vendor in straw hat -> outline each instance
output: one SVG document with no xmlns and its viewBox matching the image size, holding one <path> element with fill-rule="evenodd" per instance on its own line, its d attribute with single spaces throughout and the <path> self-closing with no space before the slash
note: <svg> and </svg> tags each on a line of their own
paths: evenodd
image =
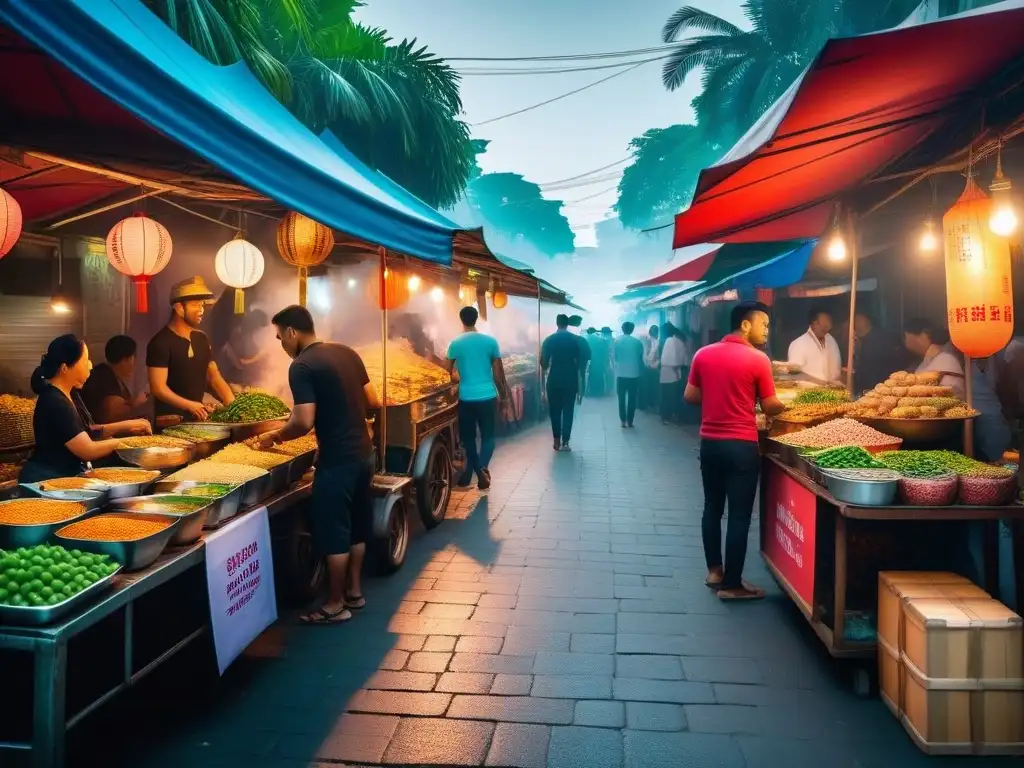
<svg viewBox="0 0 1024 768">
<path fill-rule="evenodd" d="M 212 303 L 213 295 L 202 278 L 197 276 L 179 282 L 172 286 L 170 295 L 171 315 L 169 323 L 152 338 L 147 347 L 146 363 L 150 388 L 155 402 L 156 416 L 180 416 L 193 421 L 205 420 L 209 412 L 203 401 L 205 392 L 209 389 L 225 406 L 234 400 L 234 395 L 213 360 L 212 348 L 208 338 L 199 328 L 207 304 Z"/>
</svg>

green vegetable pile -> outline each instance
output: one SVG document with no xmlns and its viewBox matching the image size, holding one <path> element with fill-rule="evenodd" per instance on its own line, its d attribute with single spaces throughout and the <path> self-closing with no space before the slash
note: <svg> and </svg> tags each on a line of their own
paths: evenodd
<svg viewBox="0 0 1024 768">
<path fill-rule="evenodd" d="M 238 394 L 231 404 L 215 410 L 209 417 L 211 422 L 220 423 L 243 424 L 270 420 L 284 417 L 289 414 L 289 408 L 284 402 L 275 396 L 259 392 L 247 392 Z"/>
<path fill-rule="evenodd" d="M 938 461 L 950 470 L 963 477 L 1002 479 L 1011 477 L 1014 473 L 1005 467 L 986 464 L 953 451 L 942 450 L 930 452 Z"/>
<path fill-rule="evenodd" d="M 207 442 L 219 439 L 223 434 L 215 429 L 196 424 L 184 424 L 166 429 L 162 432 L 166 436 L 173 437 L 195 443 Z"/>
<path fill-rule="evenodd" d="M 60 546 L 37 545 L 33 547 L 8 551 L 0 550 L 0 604 L 18 607 L 42 607 L 55 605 L 68 599 L 92 584 L 112 574 L 119 566 L 106 555 L 92 555 L 76 549 L 68 550 Z"/>
<path fill-rule="evenodd" d="M 220 498 L 231 492 L 236 486 L 225 484 L 205 484 L 197 486 L 181 489 L 180 494 L 184 496 L 212 499 Z"/>
<path fill-rule="evenodd" d="M 801 392 L 794 400 L 794 405 L 825 404 L 834 404 L 846 402 L 849 399 L 847 393 L 843 390 L 820 388 L 813 388 Z"/>
<path fill-rule="evenodd" d="M 891 469 L 898 472 L 906 477 L 915 478 L 932 478 L 950 474 L 950 470 L 932 454 L 937 452 L 925 451 L 889 451 L 878 454 L 877 459 Z"/>
<path fill-rule="evenodd" d="M 878 461 L 866 450 L 859 446 L 841 446 L 812 453 L 806 456 L 819 467 L 825 469 L 885 469 L 887 466 Z"/>
</svg>

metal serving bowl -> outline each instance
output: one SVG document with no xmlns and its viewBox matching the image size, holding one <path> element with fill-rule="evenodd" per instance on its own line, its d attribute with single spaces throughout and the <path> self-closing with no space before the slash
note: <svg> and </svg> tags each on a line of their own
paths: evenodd
<svg viewBox="0 0 1024 768">
<path fill-rule="evenodd" d="M 239 442 L 254 436 L 262 435 L 268 432 L 283 428 L 291 415 L 287 414 L 278 419 L 247 423 L 200 422 L 205 426 L 221 427 L 229 429 L 233 441 Z"/>
<path fill-rule="evenodd" d="M 0 605 L 0 623 L 5 625 L 22 626 L 44 626 L 55 622 L 61 618 L 70 614 L 108 588 L 123 568 L 119 567 L 116 571 L 88 586 L 74 595 L 55 605 L 37 607 L 29 606 L 16 606 Z"/>
<path fill-rule="evenodd" d="M 181 446 L 156 446 L 141 448 L 121 448 L 116 451 L 119 458 L 127 463 L 143 469 L 156 470 L 162 470 L 180 467 L 187 464 L 195 458 L 196 452 L 194 445 L 183 445 Z"/>
<path fill-rule="evenodd" d="M 86 506 L 81 514 L 67 519 L 52 523 L 26 524 L 12 524 L 4 523 L 0 524 L 0 547 L 7 549 L 16 549 L 20 547 L 30 547 L 45 543 L 53 534 L 56 530 L 71 523 L 82 519 L 91 513 L 92 509 Z M 18 501 L 16 499 L 0 502 L 0 507 Z M 72 502 L 68 502 L 82 504 L 82 502 Z"/>
<path fill-rule="evenodd" d="M 143 495 L 148 488 L 158 479 L 159 475 L 155 474 L 151 479 L 140 482 L 115 484 L 103 482 L 109 486 L 109 498 L 114 499 L 138 496 Z M 83 473 L 83 477 L 93 477 L 93 469 Z"/>
<path fill-rule="evenodd" d="M 899 484 L 898 479 L 884 480 L 868 480 L 845 478 L 824 470 L 823 475 L 829 492 L 837 499 L 851 505 L 881 507 L 892 505 L 896 498 Z"/>
<path fill-rule="evenodd" d="M 130 541 L 100 541 L 89 539 L 79 539 L 61 535 L 61 530 L 57 530 L 54 535 L 56 541 L 69 548 L 75 548 L 95 554 L 105 554 L 124 566 L 126 571 L 142 570 L 152 564 L 164 550 L 181 524 L 181 519 L 176 517 L 167 528 L 141 539 Z M 163 523 L 168 521 L 170 516 L 144 513 L 132 513 L 141 518 Z"/>
<path fill-rule="evenodd" d="M 110 487 L 95 480 L 93 485 L 90 489 L 74 490 L 45 490 L 41 487 L 44 483 L 35 483 L 21 484 L 20 487 L 27 495 L 44 498 L 63 501 L 71 501 L 84 504 L 88 510 L 98 509 L 107 503 L 110 493 Z"/>
<path fill-rule="evenodd" d="M 211 503 L 208 508 L 206 520 L 204 526 L 210 528 L 216 527 L 225 521 L 235 516 L 239 512 L 245 483 L 236 486 L 225 495 L 218 498 L 210 498 Z M 153 490 L 155 494 L 182 495 L 189 495 L 183 492 L 187 489 L 217 484 L 194 481 L 160 481 L 154 485 Z"/>
<path fill-rule="evenodd" d="M 166 503 L 175 498 L 175 494 L 156 494 L 138 497 L 114 500 L 110 506 L 113 511 L 158 515 L 181 520 L 169 544 L 176 546 L 191 544 L 200 538 L 209 518 L 210 509 L 217 500 L 198 497 L 188 497 L 205 503 L 190 512 L 182 513 L 166 511 Z"/>
<path fill-rule="evenodd" d="M 884 433 L 912 443 L 928 443 L 942 441 L 957 435 L 965 422 L 977 416 L 957 418 L 940 418 L 898 419 L 879 417 L 854 417 L 858 421 Z"/>
</svg>

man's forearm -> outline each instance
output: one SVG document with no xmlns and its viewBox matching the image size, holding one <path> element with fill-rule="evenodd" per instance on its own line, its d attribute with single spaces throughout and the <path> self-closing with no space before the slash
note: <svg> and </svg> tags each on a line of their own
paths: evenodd
<svg viewBox="0 0 1024 768">
<path fill-rule="evenodd" d="M 280 431 L 279 438 L 283 441 L 287 441 L 297 439 L 304 436 L 310 432 L 311 428 L 306 426 L 297 419 L 294 411 L 285 425 Z"/>
</svg>

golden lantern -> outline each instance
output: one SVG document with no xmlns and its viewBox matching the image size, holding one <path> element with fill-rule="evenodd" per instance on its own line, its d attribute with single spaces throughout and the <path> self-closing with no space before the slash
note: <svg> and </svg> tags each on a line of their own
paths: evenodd
<svg viewBox="0 0 1024 768">
<path fill-rule="evenodd" d="M 120 272 L 132 279 L 136 289 L 136 308 L 139 313 L 148 313 L 148 282 L 168 264 L 172 253 L 172 239 L 164 226 L 140 212 L 115 224 L 108 234 L 106 240 L 106 255 L 112 266 Z"/>
<path fill-rule="evenodd" d="M 221 247 L 215 256 L 215 269 L 218 279 L 227 286 L 234 289 L 234 314 L 244 314 L 244 289 L 254 286 L 263 276 L 265 264 L 263 255 L 257 247 L 244 239 L 240 231 L 233 239 Z"/>
<path fill-rule="evenodd" d="M 14 246 L 21 234 L 23 222 L 22 212 L 20 206 L 13 196 L 0 188 L 0 258 L 6 255 Z"/>
<path fill-rule="evenodd" d="M 475 284 L 469 283 L 464 284 L 460 284 L 458 292 L 458 299 L 466 305 L 475 303 L 477 298 L 477 288 Z"/>
<path fill-rule="evenodd" d="M 298 268 L 299 280 L 299 305 L 306 306 L 308 268 L 318 266 L 327 258 L 334 246 L 334 236 L 331 229 L 295 211 L 290 211 L 280 222 L 277 229 L 277 244 L 281 257 L 289 264 Z"/>
<path fill-rule="evenodd" d="M 1014 328 L 1010 249 L 1008 241 L 991 232 L 988 225 L 992 212 L 992 201 L 978 186 L 972 178 L 968 178 L 966 187 L 958 202 L 943 215 L 945 246 L 947 309 L 951 341 L 961 352 L 970 357 L 985 358 L 1004 348 L 1011 338 Z"/>
<path fill-rule="evenodd" d="M 410 296 L 409 278 L 397 273 L 390 269 L 383 269 L 384 284 L 382 289 L 380 277 L 381 271 L 377 270 L 376 274 L 368 281 L 368 288 L 370 296 L 377 304 L 380 309 L 390 310 L 399 308 L 406 304 Z"/>
<path fill-rule="evenodd" d="M 508 296 L 506 292 L 500 289 L 492 292 L 492 304 L 495 309 L 502 309 L 506 307 L 508 303 Z"/>
</svg>

